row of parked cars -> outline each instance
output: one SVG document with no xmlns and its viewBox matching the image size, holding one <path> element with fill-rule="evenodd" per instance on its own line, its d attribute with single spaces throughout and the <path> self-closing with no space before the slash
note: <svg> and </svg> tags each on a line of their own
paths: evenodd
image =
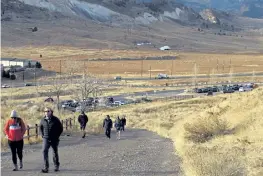
<svg viewBox="0 0 263 176">
<path fill-rule="evenodd" d="M 94 97 L 90 97 L 88 98 L 83 100 L 79 102 L 75 100 L 70 100 L 62 101 L 61 103 L 61 107 L 64 109 L 72 110 L 73 111 L 80 112 L 82 108 L 82 106 L 85 106 L 91 108 L 95 106 L 99 106 L 102 105 L 100 102 L 103 102 L 103 107 L 104 106 L 118 106 L 123 105 L 126 103 L 122 101 L 114 101 L 114 99 L 113 97 L 101 98 L 97 97 L 93 98 Z M 102 100 L 103 99 L 105 100 Z"/>
<path fill-rule="evenodd" d="M 199 88 L 195 88 L 193 91 L 196 93 L 207 93 L 207 95 L 213 95 L 213 93 L 217 92 L 228 93 L 232 93 L 236 91 L 243 92 L 254 90 L 252 89 L 256 87 L 257 86 L 253 83 L 250 83 L 246 84 L 239 84 L 229 85 L 225 85 L 209 87 Z"/>
</svg>

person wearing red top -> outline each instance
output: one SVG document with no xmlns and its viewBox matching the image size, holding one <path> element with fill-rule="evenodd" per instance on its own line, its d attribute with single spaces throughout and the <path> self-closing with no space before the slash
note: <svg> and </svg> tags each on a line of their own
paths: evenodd
<svg viewBox="0 0 263 176">
<path fill-rule="evenodd" d="M 26 131 L 26 128 L 24 123 L 22 119 L 20 118 L 15 110 L 12 110 L 10 117 L 12 117 L 6 123 L 4 129 L 4 134 L 5 132 L 7 139 L 8 137 L 8 143 L 11 150 L 12 155 L 12 159 L 14 166 L 13 172 L 18 170 L 17 161 L 17 154 L 20 161 L 20 169 L 22 169 L 23 165 L 22 158 L 23 160 L 23 150 L 24 142 L 23 137 Z"/>
</svg>

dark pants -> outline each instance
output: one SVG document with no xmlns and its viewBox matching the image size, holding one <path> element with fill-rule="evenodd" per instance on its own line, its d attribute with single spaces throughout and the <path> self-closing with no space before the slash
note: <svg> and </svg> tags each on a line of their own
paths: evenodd
<svg viewBox="0 0 263 176">
<path fill-rule="evenodd" d="M 80 128 L 81 130 L 85 130 L 86 128 L 86 124 L 80 124 Z"/>
<path fill-rule="evenodd" d="M 106 128 L 105 130 L 105 134 L 108 138 L 112 137 L 110 136 L 111 134 L 111 129 L 109 128 L 110 129 Z"/>
<path fill-rule="evenodd" d="M 17 156 L 18 154 L 18 158 L 21 160 L 19 161 L 22 161 L 23 155 L 23 150 L 24 142 L 23 140 L 17 141 L 12 141 L 8 140 L 8 143 L 11 150 L 12 156 L 13 165 L 14 163 L 16 166 L 17 162 Z"/>
<path fill-rule="evenodd" d="M 45 169 L 48 169 L 49 167 L 49 159 L 48 155 L 50 146 L 52 147 L 53 153 L 53 160 L 55 167 L 59 167 L 60 163 L 59 162 L 58 150 L 59 140 L 55 141 L 49 141 L 49 140 L 44 138 L 43 141 L 43 149 L 44 165 Z"/>
</svg>

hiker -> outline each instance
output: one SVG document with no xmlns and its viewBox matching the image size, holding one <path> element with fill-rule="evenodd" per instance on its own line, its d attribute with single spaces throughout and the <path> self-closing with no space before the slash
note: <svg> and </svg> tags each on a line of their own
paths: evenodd
<svg viewBox="0 0 263 176">
<path fill-rule="evenodd" d="M 111 132 L 112 124 L 112 120 L 111 120 L 109 115 L 107 115 L 103 122 L 103 127 L 105 130 L 105 134 L 110 140 L 111 136 Z"/>
<path fill-rule="evenodd" d="M 123 117 L 121 119 L 122 125 L 121 130 L 124 131 L 125 131 L 126 121 L 125 115 L 123 115 Z"/>
<path fill-rule="evenodd" d="M 116 139 L 120 139 L 120 133 L 122 125 L 122 121 L 120 120 L 119 116 L 118 116 L 115 121 L 116 135 Z"/>
<path fill-rule="evenodd" d="M 86 129 L 86 125 L 88 121 L 88 118 L 84 111 L 81 111 L 81 113 L 78 118 L 78 122 L 80 123 L 80 128 L 83 133 L 82 139 L 83 138 L 85 138 L 86 134 L 85 127 Z"/>
<path fill-rule="evenodd" d="M 24 142 L 23 137 L 26 131 L 26 129 L 25 125 L 23 121 L 18 115 L 18 113 L 14 110 L 12 110 L 10 115 L 11 119 L 8 120 L 5 125 L 4 130 L 4 134 L 5 132 L 7 139 L 8 137 L 8 144 L 11 150 L 12 155 L 12 159 L 14 166 L 13 172 L 14 171 L 18 171 L 17 158 L 17 154 L 20 161 L 20 169 L 24 168 L 23 167 L 23 150 Z"/>
<path fill-rule="evenodd" d="M 49 160 L 48 155 L 50 146 L 52 147 L 53 151 L 53 160 L 55 167 L 55 172 L 59 171 L 59 165 L 60 167 L 58 152 L 59 138 L 63 131 L 63 127 L 60 121 L 57 117 L 53 115 L 53 110 L 50 108 L 45 108 L 44 113 L 45 111 L 45 116 L 41 119 L 40 126 L 40 131 L 42 135 L 43 141 L 43 151 L 44 163 L 44 167 L 42 170 L 43 173 L 48 173 L 49 167 Z"/>
</svg>

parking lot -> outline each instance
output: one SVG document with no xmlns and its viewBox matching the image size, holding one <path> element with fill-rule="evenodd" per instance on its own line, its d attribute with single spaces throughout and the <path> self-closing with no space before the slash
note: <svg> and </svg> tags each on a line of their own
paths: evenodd
<svg viewBox="0 0 263 176">
<path fill-rule="evenodd" d="M 220 93 L 226 94 L 226 93 L 243 92 L 251 91 L 258 86 L 259 85 L 257 85 L 253 83 L 248 83 L 244 84 L 238 84 L 214 86 L 210 87 L 196 88 L 193 89 L 193 92 L 200 94 L 205 94 L 203 95 L 211 96 Z"/>
</svg>

